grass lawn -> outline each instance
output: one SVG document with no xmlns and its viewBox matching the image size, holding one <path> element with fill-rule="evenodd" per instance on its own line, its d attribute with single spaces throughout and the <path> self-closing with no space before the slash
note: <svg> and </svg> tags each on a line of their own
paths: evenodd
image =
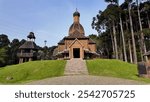
<svg viewBox="0 0 150 102">
<path fill-rule="evenodd" d="M 19 83 L 33 80 L 37 80 L 46 78 L 60 76 L 64 75 L 64 70 L 66 63 L 66 61 L 60 60 L 51 60 L 49 61 L 34 61 L 20 64 L 16 65 L 8 66 L 1 68 L 0 69 L 0 83 L 5 83 L 3 84 L 12 83 Z M 8 79 L 9 77 L 13 79 L 9 80 Z"/>
<path fill-rule="evenodd" d="M 129 79 L 133 80 L 142 81 L 149 83 L 150 83 L 150 79 L 144 78 L 140 78 L 136 75 L 138 75 L 137 69 L 137 65 L 124 62 L 119 60 L 101 59 L 98 59 L 94 60 L 88 60 L 86 61 L 89 73 L 91 74 L 89 75 L 104 76 L 116 77 L 120 78 Z"/>
</svg>

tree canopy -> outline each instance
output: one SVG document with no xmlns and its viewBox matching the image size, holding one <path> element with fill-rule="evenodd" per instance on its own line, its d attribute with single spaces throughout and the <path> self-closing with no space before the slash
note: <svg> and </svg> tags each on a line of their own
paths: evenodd
<svg viewBox="0 0 150 102">
<path fill-rule="evenodd" d="M 118 4 L 119 0 L 105 0 L 103 1 L 108 2 L 108 6 L 103 11 L 99 10 L 98 14 L 94 17 L 93 18 L 92 24 L 91 24 L 93 29 L 95 29 L 98 33 L 100 35 L 96 36 L 101 40 L 98 46 L 101 46 L 101 51 L 102 49 L 104 50 L 105 49 L 107 57 L 108 58 L 115 58 L 126 61 L 126 57 L 127 57 L 127 61 L 133 63 L 131 62 L 137 63 L 137 61 L 142 61 L 144 60 L 143 55 L 145 52 L 146 51 L 150 50 L 150 15 L 150 2 L 149 0 L 140 2 L 137 1 L 139 0 L 126 0 L 120 5 Z M 145 47 L 145 48 L 143 47 L 144 45 Z M 107 52 L 106 50 L 107 48 Z"/>
</svg>

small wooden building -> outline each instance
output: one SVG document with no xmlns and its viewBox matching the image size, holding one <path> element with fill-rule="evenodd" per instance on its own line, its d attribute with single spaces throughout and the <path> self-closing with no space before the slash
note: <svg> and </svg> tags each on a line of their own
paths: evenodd
<svg viewBox="0 0 150 102">
<path fill-rule="evenodd" d="M 35 43 L 35 38 L 36 40 L 34 33 L 32 32 L 31 31 L 27 37 L 27 40 L 24 44 L 19 47 L 19 51 L 17 55 L 18 55 L 19 59 L 19 63 L 27 62 L 30 61 L 38 59 L 37 58 L 37 47 Z"/>
<path fill-rule="evenodd" d="M 58 59 L 65 59 L 80 58 L 84 59 L 89 58 L 94 58 L 98 56 L 98 54 L 96 52 L 96 44 L 93 40 L 86 36 L 85 35 L 84 29 L 82 25 L 80 23 L 80 13 L 77 11 L 73 13 L 74 22 L 73 23 L 70 27 L 69 30 L 69 35 L 63 38 L 58 44 L 58 53 L 56 55 Z"/>
</svg>

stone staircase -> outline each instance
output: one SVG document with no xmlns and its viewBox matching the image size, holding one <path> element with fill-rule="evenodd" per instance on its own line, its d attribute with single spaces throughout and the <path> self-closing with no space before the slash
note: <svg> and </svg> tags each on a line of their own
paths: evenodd
<svg viewBox="0 0 150 102">
<path fill-rule="evenodd" d="M 88 75 L 88 70 L 87 69 L 85 60 L 81 59 L 70 59 L 72 60 L 68 60 L 65 68 L 65 73 L 63 73 L 67 76 L 74 75 Z"/>
</svg>

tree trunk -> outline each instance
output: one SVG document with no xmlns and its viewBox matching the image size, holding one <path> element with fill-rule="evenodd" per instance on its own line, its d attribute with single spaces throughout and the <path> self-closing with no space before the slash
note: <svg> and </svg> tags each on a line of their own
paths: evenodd
<svg viewBox="0 0 150 102">
<path fill-rule="evenodd" d="M 129 15 L 130 25 L 131 33 L 132 41 L 133 49 L 133 53 L 134 63 L 137 64 L 137 59 L 136 48 L 134 35 L 133 26 L 131 14 L 131 10 L 130 12 L 131 8 L 131 6 L 132 5 L 128 4 L 128 9 Z"/>
<path fill-rule="evenodd" d="M 147 14 L 147 18 L 148 24 L 149 30 L 150 28 L 150 22 L 148 14 L 148 12 L 145 14 Z"/>
<path fill-rule="evenodd" d="M 132 50 L 131 46 L 130 35 L 126 35 L 128 36 L 128 41 L 129 53 L 130 59 L 130 63 L 133 63 L 133 59 Z M 127 17 L 125 17 L 126 19 L 126 23 L 125 21 L 126 27 L 127 32 L 129 32 L 129 29 Z"/>
<path fill-rule="evenodd" d="M 120 20 L 120 25 L 122 38 L 123 46 L 123 51 L 124 57 L 124 61 L 127 62 L 127 58 L 126 49 L 126 45 L 125 41 L 123 28 L 122 23 L 121 14 L 119 18 Z"/>
<path fill-rule="evenodd" d="M 111 27 L 111 23 L 109 21 L 109 26 L 111 38 L 112 45 L 113 53 L 112 57 L 114 58 L 115 54 L 114 56 L 115 52 L 115 48 L 114 45 L 115 47 L 114 40 Z"/>
<path fill-rule="evenodd" d="M 140 51 L 141 55 L 140 53 L 141 57 L 141 61 L 144 61 L 142 52 L 141 43 L 140 46 Z"/>
<path fill-rule="evenodd" d="M 127 61 L 127 57 L 126 50 L 126 46 L 124 34 L 122 22 L 121 14 L 119 13 L 120 26 L 122 39 L 123 47 L 124 60 L 126 63 Z M 119 6 L 119 2 L 117 2 L 118 8 Z"/>
<path fill-rule="evenodd" d="M 147 16 L 148 26 L 150 30 L 150 21 L 149 17 L 148 12 L 146 12 Z M 146 1 L 148 2 L 149 0 Z"/>
<path fill-rule="evenodd" d="M 123 56 L 123 52 L 121 48 L 119 48 L 119 60 L 120 60 L 124 61 Z"/>
<path fill-rule="evenodd" d="M 116 33 L 115 24 L 114 20 L 112 21 L 113 25 L 113 29 L 114 41 L 115 54 L 115 58 L 118 59 L 118 51 L 117 44 Z"/>
<path fill-rule="evenodd" d="M 130 59 L 130 63 L 133 63 L 132 52 L 131 45 L 130 38 L 128 39 L 129 51 Z"/>
<path fill-rule="evenodd" d="M 144 37 L 142 25 L 141 20 L 139 8 L 139 2 L 140 1 L 136 0 L 137 4 L 138 17 L 140 29 L 140 34 L 141 38 L 140 42 L 141 42 L 142 56 L 144 56 L 142 55 L 146 53 L 146 46 L 144 41 Z M 145 60 L 148 61 L 147 55 L 146 57 L 145 55 Z"/>
<path fill-rule="evenodd" d="M 113 54 L 113 58 L 114 56 L 115 51 L 114 44 L 115 46 L 113 36 L 111 30 L 110 31 L 111 38 L 112 44 Z"/>
</svg>

